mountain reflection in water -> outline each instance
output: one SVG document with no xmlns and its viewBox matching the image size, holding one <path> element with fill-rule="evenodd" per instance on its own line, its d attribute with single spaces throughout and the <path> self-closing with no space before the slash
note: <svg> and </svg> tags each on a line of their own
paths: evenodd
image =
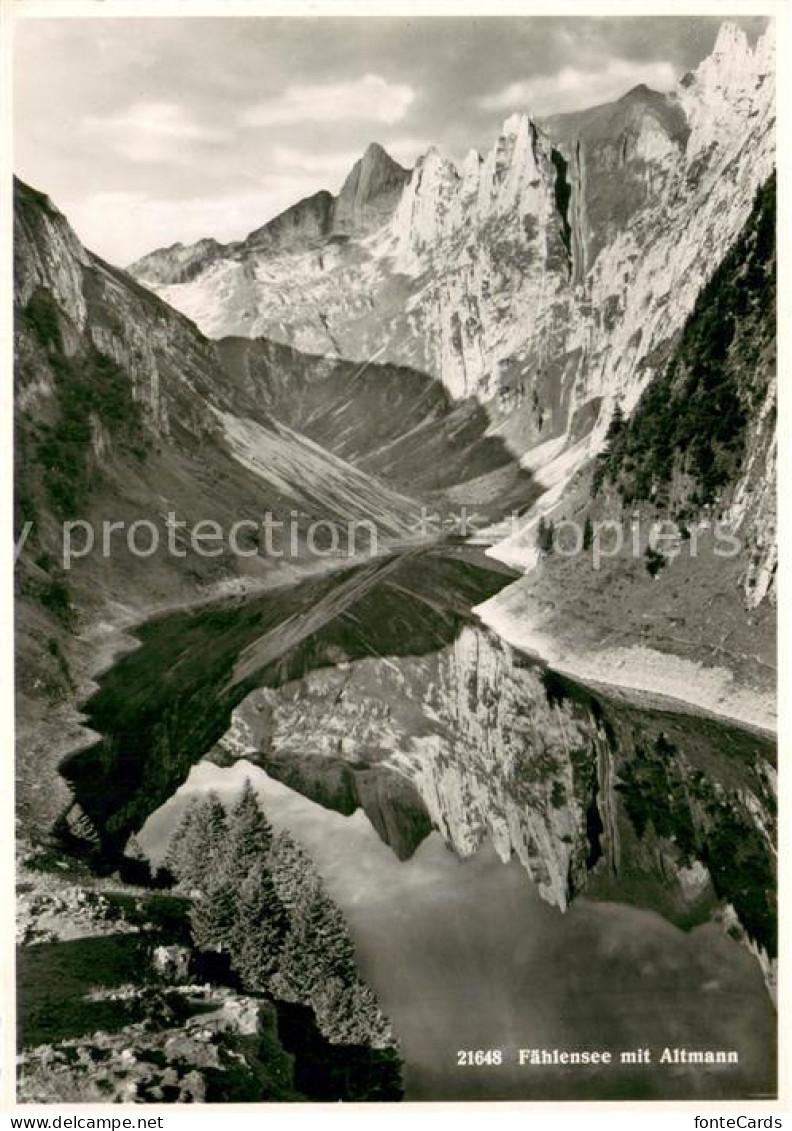
<svg viewBox="0 0 792 1131">
<path fill-rule="evenodd" d="M 110 867 L 133 831 L 151 851 L 161 851 L 188 791 L 198 788 L 236 789 L 250 773 L 276 826 L 290 828 L 310 851 L 353 930 L 362 976 L 376 989 L 402 1043 L 409 1099 L 495 1098 L 748 1097 L 773 1091 L 775 1017 L 757 961 L 711 917 L 729 903 L 761 954 L 774 955 L 771 768 L 775 755 L 771 740 L 709 719 L 625 703 L 591 691 L 519 654 L 480 625 L 471 610 L 510 581 L 511 575 L 487 560 L 447 550 L 389 557 L 263 595 L 157 618 L 137 630 L 141 645 L 108 671 L 84 710 L 99 740 L 63 764 L 76 800 L 63 825 L 70 837 L 88 831 L 89 849 Z M 739 1050 L 737 1067 L 517 1068 L 516 1048 L 652 1048 L 657 1058 L 665 1046 Z M 458 1068 L 458 1050 L 502 1048 L 504 1065 Z"/>
<path fill-rule="evenodd" d="M 488 845 L 464 862 L 447 849 L 437 832 L 427 838 L 408 862 L 402 862 L 382 843 L 361 811 L 347 817 L 320 807 L 273 780 L 248 762 L 225 769 L 206 763 L 196 766 L 181 791 L 146 823 L 140 840 L 156 859 L 161 855 L 191 791 L 213 789 L 230 800 L 248 776 L 256 787 L 276 829 L 288 828 L 309 850 L 352 930 L 361 974 L 377 992 L 401 1042 L 407 1099 L 529 1099 L 706 1098 L 755 1095 L 772 1091 L 775 1016 L 753 957 L 718 927 L 707 923 L 686 934 L 653 912 L 610 902 L 577 901 L 565 915 L 541 899 L 516 860 L 503 865 Z M 650 1046 L 659 1055 L 665 1045 L 693 1048 L 738 1048 L 740 1065 L 714 1068 L 661 1066 L 601 1069 L 519 1068 L 515 1063 L 518 1047 L 628 1049 Z M 497 1048 L 504 1050 L 504 1067 L 457 1068 L 457 1049 Z"/>
</svg>

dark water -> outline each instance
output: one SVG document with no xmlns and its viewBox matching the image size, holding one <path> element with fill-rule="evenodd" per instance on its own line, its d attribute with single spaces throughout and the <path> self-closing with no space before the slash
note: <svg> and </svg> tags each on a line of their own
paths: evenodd
<svg viewBox="0 0 792 1131">
<path fill-rule="evenodd" d="M 309 849 L 352 930 L 362 975 L 375 988 L 402 1044 L 407 1099 L 590 1099 L 755 1096 L 772 1091 L 775 1017 L 755 959 L 714 924 L 683 932 L 650 911 L 613 903 L 576 902 L 565 915 L 541 900 L 516 860 L 503 865 L 488 846 L 464 862 L 450 852 L 436 832 L 423 842 L 411 860 L 400 863 L 360 811 L 348 817 L 323 809 L 243 761 L 228 770 L 206 763 L 197 766 L 180 792 L 147 822 L 140 839 L 154 857 L 162 853 L 191 791 L 213 789 L 230 799 L 250 776 L 276 828 L 287 828 Z M 605 1069 L 521 1068 L 515 1063 L 518 1048 L 609 1049 L 615 1052 L 649 1046 L 658 1057 L 665 1046 L 739 1050 L 740 1065 L 711 1068 L 662 1066 Z M 458 1068 L 458 1049 L 501 1048 L 506 1062 L 502 1067 Z"/>
<path fill-rule="evenodd" d="M 187 776 L 189 770 L 227 731 L 233 710 L 255 687 L 274 686 L 359 658 L 433 654 L 447 646 L 472 619 L 471 608 L 501 590 L 516 575 L 475 552 L 408 552 L 376 560 L 252 598 L 221 602 L 193 610 L 157 617 L 135 630 L 141 647 L 126 655 L 102 676 L 99 689 L 83 706 L 87 723 L 102 739 L 62 762 L 61 771 L 73 788 L 84 828 L 86 818 L 107 857 L 115 856 L 150 813 L 167 800 Z"/>
<path fill-rule="evenodd" d="M 746 949 L 703 915 L 680 928 L 647 906 L 667 911 L 661 866 L 653 867 L 651 888 L 629 858 L 637 842 L 622 844 L 622 876 L 594 900 L 578 897 L 565 914 L 541 899 L 523 866 L 514 858 L 502 864 L 485 835 L 478 851 L 463 859 L 453 853 L 395 774 L 378 764 L 350 766 L 315 757 L 324 777 L 307 776 L 299 756 L 286 751 L 268 773 L 245 762 L 225 769 L 201 760 L 228 729 L 232 712 L 255 688 L 283 689 L 288 699 L 322 682 L 339 664 L 347 674 L 365 667 L 370 679 L 393 668 L 402 682 L 411 663 L 443 654 L 474 620 L 469 610 L 510 580 L 489 565 L 452 556 L 424 555 L 380 562 L 262 597 L 157 619 L 140 630 L 141 646 L 107 673 L 86 711 L 101 740 L 63 767 L 101 851 L 112 856 L 134 830 L 151 853 L 161 853 L 190 791 L 212 788 L 233 794 L 250 775 L 276 828 L 288 828 L 308 848 L 351 926 L 362 975 L 377 992 L 401 1042 L 408 1099 L 572 1099 L 752 1097 L 774 1090 L 775 1016 L 758 964 Z M 702 781 L 715 781 L 718 790 L 739 790 L 756 759 L 770 757 L 766 742 L 716 723 L 605 703 L 515 655 L 500 681 L 536 697 L 511 713 L 526 742 L 545 742 L 548 728 L 571 695 L 575 706 L 564 725 L 582 721 L 579 736 L 606 731 L 615 751 L 640 764 L 642 745 L 662 733 L 683 747 Z M 578 787 L 592 799 L 582 836 L 592 840 L 589 868 L 619 832 L 604 825 L 597 807 L 596 742 L 569 754 L 585 767 Z M 617 1063 L 607 1068 L 519 1067 L 517 1049 L 609 1050 Z M 738 1051 L 737 1065 L 680 1067 L 656 1063 L 665 1047 Z M 525 780 L 493 781 L 492 810 L 515 798 L 536 804 L 536 763 L 528 760 Z M 651 778 L 634 780 L 633 793 L 645 805 L 667 808 L 665 767 L 654 758 Z M 422 731 L 428 722 L 419 681 L 407 687 L 402 708 Z M 458 1067 L 459 1051 L 501 1050 L 502 1065 Z M 648 1048 L 654 1063 L 622 1068 L 619 1053 Z M 462 712 L 480 711 L 482 690 L 467 686 Z M 721 854 L 735 855 L 721 824 L 715 826 Z M 399 781 L 397 794 L 383 780 Z M 455 758 L 453 742 L 443 757 Z"/>
</svg>

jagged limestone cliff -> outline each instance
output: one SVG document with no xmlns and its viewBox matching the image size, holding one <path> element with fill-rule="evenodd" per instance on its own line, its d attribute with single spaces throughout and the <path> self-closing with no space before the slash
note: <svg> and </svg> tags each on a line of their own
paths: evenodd
<svg viewBox="0 0 792 1131">
<path fill-rule="evenodd" d="M 373 355 L 422 368 L 440 378 L 456 398 L 474 394 L 488 403 L 500 434 L 535 466 L 553 465 L 564 447 L 571 449 L 559 474 L 566 476 L 602 438 L 617 397 L 629 412 L 695 303 L 696 295 L 747 219 L 756 188 L 768 177 L 773 165 L 774 55 L 772 26 L 753 48 L 742 31 L 726 23 L 711 55 L 667 96 L 639 87 L 614 104 L 541 122 L 519 113 L 508 120 L 493 148 L 483 158 L 473 151 L 460 168 L 432 149 L 417 164 L 391 219 L 373 234 L 340 244 L 331 240 L 263 254 L 233 247 L 188 282 L 162 274 L 156 256 L 132 268 L 213 336 L 263 334 L 304 349 L 364 360 Z"/>
<path fill-rule="evenodd" d="M 775 177 L 759 189 L 749 219 L 700 295 L 666 363 L 642 395 L 631 417 L 617 411 L 595 463 L 575 477 L 564 492 L 548 491 L 522 527 L 502 541 L 493 552 L 525 569 L 525 577 L 481 610 L 486 621 L 514 643 L 532 649 L 577 677 L 661 693 L 767 729 L 775 729 L 776 387 Z M 539 546 L 539 523 L 555 522 L 561 538 L 547 551 Z M 569 541 L 589 528 L 589 543 L 570 553 Z"/>
</svg>

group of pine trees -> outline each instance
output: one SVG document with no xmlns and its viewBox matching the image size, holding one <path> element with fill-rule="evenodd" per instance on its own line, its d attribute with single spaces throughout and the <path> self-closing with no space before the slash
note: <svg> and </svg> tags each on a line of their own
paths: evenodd
<svg viewBox="0 0 792 1131">
<path fill-rule="evenodd" d="M 327 893 L 312 860 L 286 831 L 275 836 L 251 783 L 247 780 L 236 803 L 228 812 L 215 792 L 191 799 L 167 852 L 166 866 L 182 888 L 192 893 L 191 927 L 195 945 L 201 950 L 224 953 L 247 991 L 268 993 L 281 1000 L 311 1006 L 321 1033 L 334 1043 L 386 1048 L 393 1044 L 389 1026 L 371 989 L 357 975 L 353 945 L 340 910 Z"/>
<path fill-rule="evenodd" d="M 765 356 L 775 338 L 776 260 L 775 248 L 776 184 L 774 175 L 758 190 L 749 222 L 701 292 L 664 371 L 648 385 L 629 421 L 618 407 L 614 414 L 604 447 L 597 459 L 591 493 L 596 496 L 607 481 L 615 486 L 625 506 L 646 499 L 666 506 L 671 500 L 673 480 L 681 474 L 689 483 L 688 505 L 694 509 L 716 502 L 722 490 L 735 482 L 742 467 L 749 427 L 764 399 L 773 367 Z"/>
</svg>

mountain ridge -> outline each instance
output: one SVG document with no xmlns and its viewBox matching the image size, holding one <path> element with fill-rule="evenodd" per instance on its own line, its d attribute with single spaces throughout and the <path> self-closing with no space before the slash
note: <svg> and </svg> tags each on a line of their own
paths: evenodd
<svg viewBox="0 0 792 1131">
<path fill-rule="evenodd" d="M 409 177 L 409 171 L 396 162 L 379 143 L 371 142 L 349 172 L 337 196 L 324 188 L 305 197 L 249 232 L 243 239 L 224 244 L 209 236 L 188 245 L 177 243 L 166 248 L 156 249 L 127 266 L 127 272 L 154 286 L 189 281 L 224 254 L 241 255 L 251 249 L 286 250 L 330 238 L 365 234 L 388 219 L 397 203 L 399 192 Z"/>
<path fill-rule="evenodd" d="M 701 286 L 747 219 L 755 191 L 773 166 L 773 28 L 751 46 L 742 31 L 725 26 L 711 56 L 669 94 L 633 90 L 614 103 L 557 119 L 556 132 L 520 113 L 507 119 L 495 144 L 482 159 L 474 150 L 459 167 L 433 149 L 418 160 L 391 219 L 365 238 L 258 255 L 242 253 L 214 260 L 188 284 L 150 281 L 166 299 L 192 316 L 210 337 L 262 335 L 311 353 L 327 353 L 363 362 L 373 355 L 425 371 L 442 380 L 454 398 L 474 396 L 486 405 L 494 427 L 513 451 L 551 484 L 564 466 L 581 466 L 602 443 L 617 398 L 628 413 L 666 355 Z"/>
</svg>

